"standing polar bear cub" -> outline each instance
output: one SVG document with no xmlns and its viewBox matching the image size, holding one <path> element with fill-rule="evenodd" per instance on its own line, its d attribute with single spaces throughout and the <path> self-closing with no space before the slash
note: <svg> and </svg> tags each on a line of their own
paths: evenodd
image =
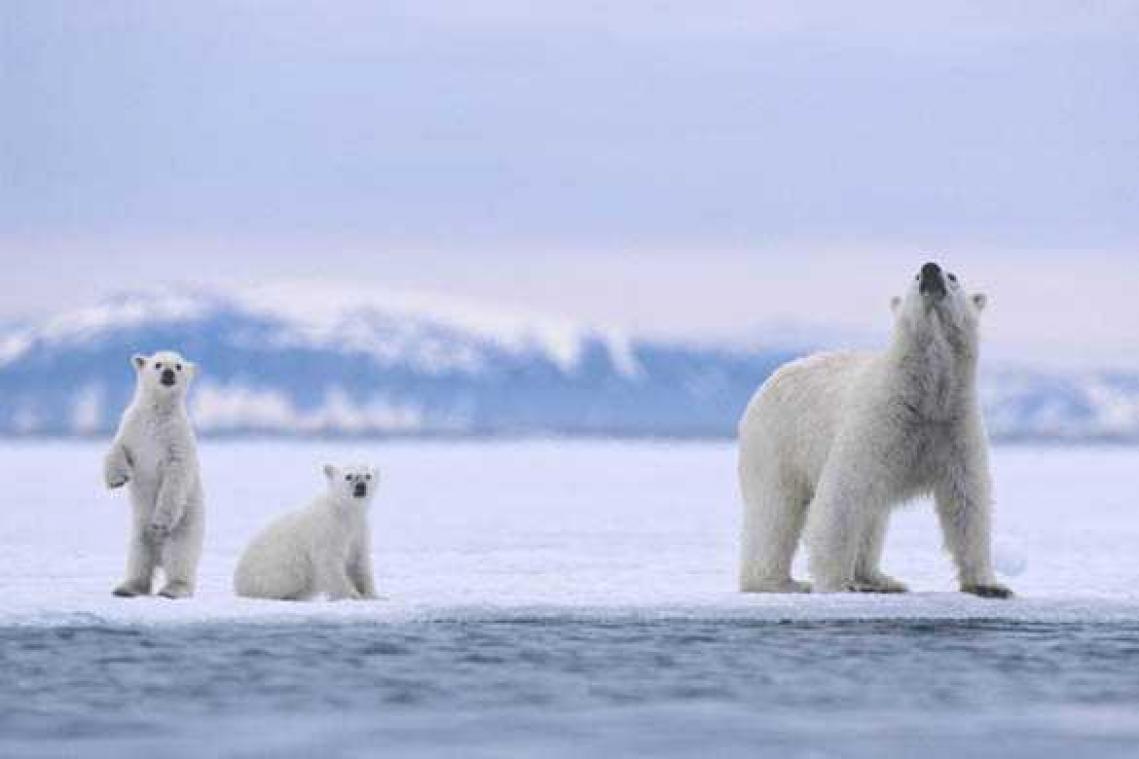
<svg viewBox="0 0 1139 759">
<path fill-rule="evenodd" d="M 807 592 L 812 586 L 793 580 L 789 571 L 801 534 L 805 529 L 811 578 L 816 591 L 904 592 L 907 587 L 879 571 L 879 564 L 891 508 L 928 492 L 934 496 L 946 547 L 955 561 L 961 591 L 987 597 L 1009 597 L 1012 592 L 994 579 L 990 552 L 991 501 L 987 443 L 976 391 L 979 316 L 986 296 L 967 293 L 961 283 L 934 263 L 926 263 L 914 278 L 905 297 L 893 299 L 895 323 L 892 345 L 881 354 L 836 353 L 816 355 L 784 365 L 767 380 L 751 401 L 740 424 L 739 472 L 744 503 L 740 589 L 751 592 Z"/>
<path fill-rule="evenodd" d="M 197 368 L 176 352 L 163 351 L 150 356 L 136 355 L 131 358 L 136 371 L 136 390 L 104 462 L 104 480 L 107 488 L 118 488 L 129 482 L 133 514 L 126 579 L 113 591 L 116 596 L 127 597 L 150 594 L 155 570 L 162 567 L 167 581 L 160 594 L 173 599 L 193 595 L 204 530 L 203 497 L 194 435 L 185 407 L 185 393 Z"/>
<path fill-rule="evenodd" d="M 364 466 L 337 467 L 327 463 L 323 469 L 328 485 L 327 491 L 302 510 L 283 516 L 271 524 L 253 540 L 241 558 L 235 574 L 234 587 L 238 596 L 284 600 L 305 600 L 324 593 L 332 599 L 377 599 L 371 560 L 371 542 L 366 514 L 378 480 L 375 468 Z"/>
</svg>

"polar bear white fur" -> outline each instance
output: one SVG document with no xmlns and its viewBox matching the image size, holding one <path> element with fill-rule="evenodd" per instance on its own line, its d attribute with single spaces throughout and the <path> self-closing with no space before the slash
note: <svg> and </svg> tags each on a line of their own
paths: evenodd
<svg viewBox="0 0 1139 759">
<path fill-rule="evenodd" d="M 113 591 L 116 596 L 127 597 L 150 594 L 155 570 L 162 567 L 167 582 L 159 594 L 173 599 L 193 595 L 204 530 L 204 505 L 194 433 L 185 408 L 186 392 L 197 367 L 175 352 L 163 351 L 150 356 L 136 355 L 131 358 L 136 372 L 136 392 L 121 420 L 119 429 L 104 462 L 104 481 L 108 488 L 118 488 L 129 482 L 133 514 L 126 579 Z"/>
<path fill-rule="evenodd" d="M 812 586 L 792 579 L 790 569 L 801 534 L 805 529 L 809 571 L 816 591 L 903 592 L 906 586 L 880 572 L 879 565 L 889 517 L 893 507 L 926 493 L 934 496 L 946 547 L 954 559 L 961 591 L 988 597 L 1007 597 L 1012 593 L 994 580 L 990 552 L 991 500 L 987 442 L 977 396 L 978 321 L 986 296 L 967 293 L 961 283 L 934 263 L 927 263 L 913 280 L 905 297 L 892 299 L 896 322 L 890 349 L 878 354 L 835 353 L 815 355 L 784 365 L 769 378 L 752 399 L 740 423 L 739 475 L 744 503 L 740 588 L 748 592 L 807 592 Z"/>
<path fill-rule="evenodd" d="M 234 589 L 238 596 L 285 600 L 305 600 L 323 594 L 333 599 L 377 599 L 371 560 L 371 541 L 367 513 L 379 478 L 374 468 L 360 465 L 341 467 L 326 464 L 323 469 L 328 485 L 327 491 L 304 509 L 285 515 L 272 523 L 252 541 L 241 558 L 234 577 Z"/>
</svg>

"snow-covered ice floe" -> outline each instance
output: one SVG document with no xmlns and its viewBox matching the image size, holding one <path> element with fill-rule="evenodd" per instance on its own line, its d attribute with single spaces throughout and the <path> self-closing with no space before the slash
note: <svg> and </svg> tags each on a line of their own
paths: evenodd
<svg viewBox="0 0 1139 759">
<path fill-rule="evenodd" d="M 897 514 L 886 548 L 884 568 L 916 591 L 905 596 L 752 596 L 735 593 L 738 515 L 733 446 L 717 443 L 512 442 L 508 443 L 332 443 L 251 441 L 204 444 L 201 451 L 208 509 L 206 546 L 197 598 L 184 601 L 112 598 L 124 562 L 128 508 L 122 496 L 98 489 L 101 446 L 90 443 L 7 444 L 0 449 L 6 480 L 0 544 L 0 756 L 22 757 L 372 756 L 445 757 L 693 756 L 994 757 L 1132 756 L 1139 741 L 1139 682 L 1132 673 L 1139 644 L 1139 538 L 1134 499 L 1139 450 L 1117 448 L 997 448 L 997 564 L 1020 597 L 998 602 L 959 594 L 928 503 Z M 273 515 L 301 503 L 322 487 L 320 461 L 360 460 L 378 463 L 383 474 L 372 517 L 381 602 L 291 603 L 235 599 L 229 581 L 242 546 Z"/>
<path fill-rule="evenodd" d="M 6 443 L 0 450 L 8 484 L 0 535 L 1 625 L 149 624 L 200 622 L 491 620 L 952 620 L 985 619 L 1033 622 L 1139 621 L 1139 525 L 1134 498 L 1139 471 L 1139 449 L 1116 447 L 999 447 L 993 452 L 996 483 L 996 564 L 1019 597 L 1003 603 L 958 594 L 930 504 L 918 502 L 894 516 L 883 567 L 916 591 L 904 596 L 760 596 L 735 593 L 739 504 L 736 490 L 734 446 L 724 443 L 539 441 L 509 442 L 209 442 L 201 448 L 209 519 L 198 597 L 178 603 L 156 598 L 122 600 L 109 595 L 123 568 L 129 508 L 121 493 L 104 492 L 97 481 L 102 445 L 90 442 Z M 372 516 L 381 601 L 296 604 L 235 599 L 229 587 L 233 568 L 244 544 L 271 516 L 301 504 L 322 487 L 319 462 L 345 458 L 374 461 L 384 473 Z"/>
</svg>

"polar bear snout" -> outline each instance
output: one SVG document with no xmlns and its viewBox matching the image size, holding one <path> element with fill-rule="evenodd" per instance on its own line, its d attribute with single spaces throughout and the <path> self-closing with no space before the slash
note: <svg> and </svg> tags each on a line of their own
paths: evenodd
<svg viewBox="0 0 1139 759">
<path fill-rule="evenodd" d="M 157 398 L 177 397 L 187 388 L 195 374 L 196 366 L 175 351 L 161 351 L 150 356 L 139 354 L 132 355 L 132 363 L 137 371 L 138 392 L 144 394 L 156 394 Z"/>
<path fill-rule="evenodd" d="M 323 468 L 324 473 L 335 496 L 340 499 L 347 500 L 369 500 L 374 494 L 376 485 L 379 479 L 378 472 L 375 468 L 365 465 L 353 465 L 341 467 L 331 464 L 325 464 Z"/>
<path fill-rule="evenodd" d="M 927 262 L 922 266 L 918 276 L 919 282 L 919 291 L 922 295 L 941 298 L 947 295 L 947 288 L 942 269 L 939 265 L 933 262 Z"/>
</svg>

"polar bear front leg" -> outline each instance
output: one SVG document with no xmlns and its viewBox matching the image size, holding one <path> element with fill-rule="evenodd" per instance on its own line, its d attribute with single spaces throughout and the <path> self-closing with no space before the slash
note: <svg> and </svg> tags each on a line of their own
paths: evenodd
<svg viewBox="0 0 1139 759">
<path fill-rule="evenodd" d="M 808 540 L 808 566 L 814 592 L 822 593 L 845 592 L 853 590 L 854 567 L 858 542 L 855 536 L 858 532 L 858 508 L 853 499 L 846 497 L 831 497 L 820 499 L 817 496 L 809 511 Z"/>
<path fill-rule="evenodd" d="M 935 500 L 946 547 L 952 556 L 956 565 L 961 591 L 983 597 L 1007 598 L 1013 595 L 1010 589 L 996 581 L 992 570 L 991 553 L 991 508 L 990 483 L 986 457 L 982 453 L 969 458 L 963 456 L 951 466 L 935 489 Z"/>
<path fill-rule="evenodd" d="M 832 455 L 832 460 L 825 469 L 814 498 L 808 508 L 807 524 L 808 564 L 816 593 L 855 591 L 855 571 L 859 550 L 872 518 L 884 511 L 886 501 L 884 491 L 887 478 L 861 456 Z"/>
<path fill-rule="evenodd" d="M 330 556 L 319 562 L 316 568 L 317 572 L 317 588 L 328 595 L 329 600 L 360 599 L 361 593 L 355 586 L 349 576 L 347 563 L 343 557 Z"/>
<path fill-rule="evenodd" d="M 364 599 L 375 600 L 378 596 L 375 585 L 371 554 L 370 540 L 363 540 L 356 548 L 348 563 L 348 572 L 349 578 L 358 592 L 360 597 Z"/>
<path fill-rule="evenodd" d="M 116 489 L 127 483 L 131 478 L 132 462 L 126 448 L 120 441 L 116 440 L 106 455 L 104 461 L 104 484 L 109 489 Z"/>
</svg>

